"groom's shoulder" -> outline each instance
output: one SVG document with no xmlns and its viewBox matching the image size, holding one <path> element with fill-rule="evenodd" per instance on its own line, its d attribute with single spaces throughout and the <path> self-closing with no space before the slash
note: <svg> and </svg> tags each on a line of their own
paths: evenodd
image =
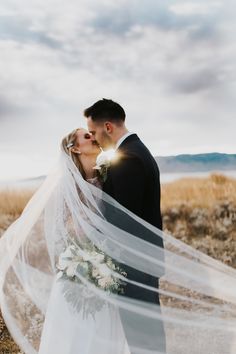
<svg viewBox="0 0 236 354">
<path fill-rule="evenodd" d="M 121 156 L 125 159 L 134 158 L 140 160 L 143 164 L 147 165 L 148 164 L 155 164 L 156 166 L 156 161 L 148 148 L 136 134 L 134 134 L 127 138 L 123 143 L 119 150 L 120 150 Z"/>
<path fill-rule="evenodd" d="M 143 149 L 147 149 L 143 142 L 141 140 L 138 136 L 137 134 L 133 134 L 129 136 L 128 136 L 122 143 L 119 148 L 120 151 L 128 152 Z"/>
<path fill-rule="evenodd" d="M 148 148 L 136 134 L 132 134 L 134 135 L 129 136 L 123 143 L 121 147 L 121 151 L 125 152 L 128 155 L 132 155 L 136 153 L 137 153 L 137 156 L 144 155 L 148 156 L 147 155 L 151 157 L 152 155 Z"/>
</svg>

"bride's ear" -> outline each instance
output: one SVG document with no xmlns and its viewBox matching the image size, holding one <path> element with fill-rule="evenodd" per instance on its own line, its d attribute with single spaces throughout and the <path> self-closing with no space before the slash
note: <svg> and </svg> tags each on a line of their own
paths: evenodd
<svg viewBox="0 0 236 354">
<path fill-rule="evenodd" d="M 72 152 L 77 154 L 81 154 L 81 150 L 80 152 L 78 148 L 72 148 L 71 150 Z"/>
</svg>

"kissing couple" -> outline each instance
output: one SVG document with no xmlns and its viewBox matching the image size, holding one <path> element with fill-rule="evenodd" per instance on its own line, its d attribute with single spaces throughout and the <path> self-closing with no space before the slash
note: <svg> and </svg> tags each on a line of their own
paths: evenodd
<svg viewBox="0 0 236 354">
<path fill-rule="evenodd" d="M 158 166 L 153 156 L 136 134 L 128 131 L 125 124 L 125 111 L 117 102 L 103 98 L 84 111 L 88 130 L 80 128 L 73 131 L 62 140 L 60 158 L 54 169 L 29 201 L 22 214 L 5 232 L 0 239 L 0 305 L 4 320 L 14 340 L 25 354 L 210 354 L 235 354 L 236 333 L 235 316 L 236 270 L 215 260 L 162 231 L 162 220 L 160 206 L 160 183 Z"/>
</svg>

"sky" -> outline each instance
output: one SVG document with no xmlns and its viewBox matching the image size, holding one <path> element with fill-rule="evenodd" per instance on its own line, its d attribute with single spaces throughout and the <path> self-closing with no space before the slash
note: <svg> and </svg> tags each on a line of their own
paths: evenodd
<svg viewBox="0 0 236 354">
<path fill-rule="evenodd" d="M 216 152 L 235 153 L 236 118 L 235 113 L 236 83 L 235 0 L 198 0 L 194 1 L 132 0 L 55 0 L 40 1 L 36 0 L 1 0 L 0 9 L 0 161 L 1 167 L 0 180 L 22 178 L 41 175 L 49 171 L 57 159 L 61 138 L 74 128 L 87 125 L 82 111 L 101 98 L 110 98 L 120 103 L 126 111 L 128 129 L 137 133 L 155 156 L 176 155 L 182 153 L 193 153 Z"/>
</svg>

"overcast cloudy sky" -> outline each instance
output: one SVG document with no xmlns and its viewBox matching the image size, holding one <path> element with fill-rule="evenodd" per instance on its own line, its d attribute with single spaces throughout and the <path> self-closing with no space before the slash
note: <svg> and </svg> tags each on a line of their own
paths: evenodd
<svg viewBox="0 0 236 354">
<path fill-rule="evenodd" d="M 201 0 L 191 1 L 145 0 L 46 0 L 1 0 L 0 9 L 0 158 L 1 168 L 0 179 L 34 176 L 46 173 L 56 158 L 61 137 L 73 128 L 87 124 L 82 115 L 84 108 L 103 97 L 114 99 L 123 105 L 127 113 L 127 124 L 130 130 L 136 131 L 155 155 L 173 155 L 181 153 L 193 153 L 214 151 L 235 153 L 236 118 L 235 114 L 236 78 L 235 69 L 236 47 L 235 1 Z"/>
</svg>

